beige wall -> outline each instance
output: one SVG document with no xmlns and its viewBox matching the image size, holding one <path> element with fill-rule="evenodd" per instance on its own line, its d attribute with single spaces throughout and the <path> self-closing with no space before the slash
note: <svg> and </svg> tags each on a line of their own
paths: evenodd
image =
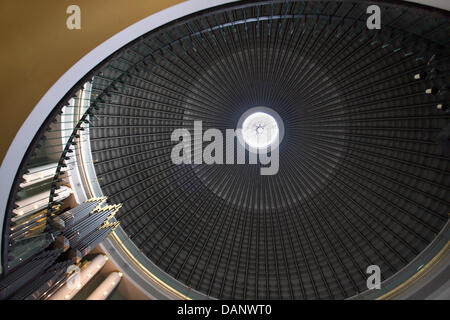
<svg viewBox="0 0 450 320">
<path fill-rule="evenodd" d="M 181 0 L 0 0 L 0 39 L 2 44 L 0 51 L 0 91 L 2 116 L 0 120 L 0 160 L 2 161 L 11 143 L 20 127 L 33 108 L 50 87 L 75 63 L 98 45 L 123 29 L 153 13 L 183 1 Z M 81 30 L 67 30 L 66 25 L 66 9 L 70 4 L 75 4 L 81 7 Z"/>
</svg>

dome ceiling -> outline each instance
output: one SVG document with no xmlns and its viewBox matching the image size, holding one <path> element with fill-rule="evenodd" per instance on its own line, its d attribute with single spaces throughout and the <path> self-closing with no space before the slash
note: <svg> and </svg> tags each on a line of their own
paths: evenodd
<svg viewBox="0 0 450 320">
<path fill-rule="evenodd" d="M 218 8 L 178 21 L 149 34 L 116 54 L 94 79 L 91 99 L 96 101 L 97 110 L 90 129 L 91 146 L 96 170 L 103 191 L 114 203 L 124 203 L 118 219 L 131 240 L 160 268 L 181 282 L 209 296 L 227 299 L 289 299 L 346 298 L 366 290 L 366 267 L 377 264 L 385 280 L 406 265 L 428 245 L 448 220 L 449 162 L 436 140 L 442 129 L 448 125 L 449 114 L 437 109 L 436 104 L 449 101 L 443 86 L 447 84 L 449 18 L 411 7 L 382 6 L 383 30 L 367 30 L 366 2 L 315 1 L 261 2 L 252 1 Z M 285 133 L 279 148 L 280 165 L 277 175 L 261 176 L 260 165 L 174 165 L 170 153 L 176 142 L 171 141 L 171 133 L 178 128 L 193 130 L 194 121 L 202 121 L 204 129 L 235 129 L 242 114 L 257 105 L 273 109 L 283 120 Z M 421 72 L 423 80 L 413 78 Z M 105 90 L 108 95 L 96 99 Z M 431 87 L 434 94 L 425 94 Z"/>
</svg>

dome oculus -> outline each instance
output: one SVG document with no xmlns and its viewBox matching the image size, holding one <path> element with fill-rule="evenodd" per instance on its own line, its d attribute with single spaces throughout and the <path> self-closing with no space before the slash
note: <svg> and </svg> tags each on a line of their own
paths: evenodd
<svg viewBox="0 0 450 320">
<path fill-rule="evenodd" d="M 270 147 L 270 150 L 276 150 L 284 137 L 284 125 L 282 120 L 278 113 L 273 110 L 272 108 L 262 107 L 255 107 L 248 110 L 240 117 L 237 127 L 237 135 L 239 143 L 252 152 L 257 153 L 265 149 Z"/>
<path fill-rule="evenodd" d="M 242 133 L 243 139 L 250 147 L 258 149 L 266 148 L 273 144 L 277 139 L 279 135 L 279 130 L 277 121 L 270 115 L 264 112 L 255 112 L 250 115 L 244 120 L 242 128 Z"/>
</svg>

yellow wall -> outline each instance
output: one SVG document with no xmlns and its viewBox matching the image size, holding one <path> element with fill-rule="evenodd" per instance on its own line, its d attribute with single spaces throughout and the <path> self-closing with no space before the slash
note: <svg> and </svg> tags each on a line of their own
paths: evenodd
<svg viewBox="0 0 450 320">
<path fill-rule="evenodd" d="M 50 87 L 75 63 L 98 45 L 123 29 L 153 13 L 183 1 L 181 0 L 0 0 L 0 38 L 1 42 L 0 55 L 0 91 L 2 116 L 0 120 L 0 160 L 2 161 L 11 143 L 20 127 L 33 108 Z M 75 4 L 81 7 L 81 30 L 67 30 L 66 25 L 66 9 L 70 4 Z"/>
</svg>

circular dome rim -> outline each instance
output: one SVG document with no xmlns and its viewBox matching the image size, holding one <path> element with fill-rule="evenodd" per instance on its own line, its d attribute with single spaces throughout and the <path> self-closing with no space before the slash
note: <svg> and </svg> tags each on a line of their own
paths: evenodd
<svg viewBox="0 0 450 320">
<path fill-rule="evenodd" d="M 38 103 L 38 105 L 42 105 L 43 103 L 48 102 L 49 96 L 48 98 L 47 95 Z M 11 155 L 7 160 L 7 167 L 11 168 Z M 2 174 L 7 171 L 3 165 L 5 164 L 5 160 L 3 164 L 2 164 Z M 230 3 L 230 1 L 221 1 L 221 3 Z M 10 148 L 9 152 L 8 150 L 8 154 L 10 154 L 11 150 L 14 150 L 14 147 L 13 149 Z M 3 182 L 8 181 L 8 179 L 2 179 Z M 32 115 L 34 116 L 30 115 L 31 119 L 32 118 L 35 117 L 35 114 Z M 58 88 L 53 88 L 50 90 L 57 90 Z M 31 123 L 27 122 L 23 125 L 24 127 L 26 123 L 30 124 Z M 20 151 L 18 154 L 18 157 L 20 157 Z M 4 202 L 4 201 L 2 201 L 1 203 L 3 206 Z M 19 162 L 15 162 L 16 164 L 20 163 L 20 160 Z M 105 60 L 102 60 L 102 62 L 105 62 Z M 23 136 L 23 134 L 18 135 L 21 136 Z M 11 176 L 11 174 L 8 174 L 8 176 Z M 21 133 L 22 129 L 22 127 L 20 131 Z M 26 141 L 27 141 L 27 139 L 23 140 Z M 13 172 L 16 172 L 14 169 Z M 60 90 L 60 86 L 58 86 L 59 87 Z M 35 122 L 34 125 L 36 124 Z M 86 77 L 85 75 L 84 77 Z M 71 88 L 73 88 L 72 86 Z M 3 200 L 5 199 L 1 199 Z M 92 72 L 92 69 L 91 70 Z M 28 122 L 28 119 L 27 120 Z M 16 138 L 17 140 L 17 137 Z M 5 158 L 6 160 L 6 157 Z"/>
</svg>

